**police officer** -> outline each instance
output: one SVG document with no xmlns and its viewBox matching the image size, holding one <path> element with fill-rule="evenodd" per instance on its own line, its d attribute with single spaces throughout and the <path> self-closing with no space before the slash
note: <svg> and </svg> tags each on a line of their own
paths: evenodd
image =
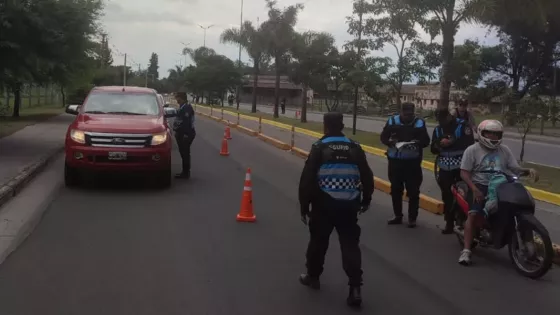
<svg viewBox="0 0 560 315">
<path fill-rule="evenodd" d="M 186 179 L 190 178 L 191 159 L 190 152 L 191 145 L 196 135 L 194 124 L 195 114 L 192 105 L 188 103 L 188 99 L 185 92 L 179 92 L 175 94 L 176 101 L 180 106 L 174 122 L 174 127 L 175 135 L 182 161 L 182 172 L 174 177 Z"/>
<path fill-rule="evenodd" d="M 306 261 L 307 273 L 301 275 L 299 280 L 302 284 L 315 289 L 320 289 L 319 278 L 323 271 L 324 258 L 328 248 L 330 235 L 335 227 L 338 234 L 342 253 L 343 267 L 349 279 L 350 288 L 347 303 L 353 307 L 359 307 L 361 303 L 361 289 L 362 281 L 361 254 L 359 243 L 361 230 L 358 224 L 358 214 L 368 211 L 374 189 L 373 174 L 369 166 L 364 152 L 359 144 L 345 137 L 342 132 L 343 128 L 343 115 L 339 113 L 326 113 L 324 117 L 324 136 L 312 146 L 301 176 L 299 188 L 299 197 L 302 221 L 306 224 L 309 216 L 310 239 L 306 255 Z"/>
<path fill-rule="evenodd" d="M 381 142 L 389 147 L 386 153 L 388 160 L 388 175 L 391 186 L 391 193 L 394 213 L 394 217 L 387 222 L 390 225 L 402 224 L 402 203 L 404 188 L 406 187 L 407 195 L 409 200 L 408 219 L 408 226 L 412 228 L 416 227 L 416 222 L 418 214 L 420 187 L 423 180 L 423 176 L 421 165 L 423 154 L 423 148 L 430 146 L 430 138 L 424 120 L 415 116 L 415 106 L 411 103 L 403 103 L 400 114 L 390 117 L 387 122 L 380 136 Z"/>
<path fill-rule="evenodd" d="M 454 202 L 451 190 L 452 185 L 461 180 L 460 173 L 460 167 L 463 154 L 467 147 L 475 143 L 472 129 L 467 122 L 459 118 L 453 117 L 448 110 L 443 109 L 436 111 L 436 114 L 439 124 L 433 131 L 431 147 L 431 152 L 438 155 L 436 161 L 439 171 L 437 179 L 442 193 L 442 199 L 444 203 L 444 218 L 446 222 L 446 226 L 442 231 L 443 234 L 452 234 L 454 226 L 455 216 Z"/>
</svg>

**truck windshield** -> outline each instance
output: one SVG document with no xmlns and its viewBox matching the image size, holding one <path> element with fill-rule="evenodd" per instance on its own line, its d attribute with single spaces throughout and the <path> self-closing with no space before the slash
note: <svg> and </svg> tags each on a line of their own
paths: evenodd
<svg viewBox="0 0 560 315">
<path fill-rule="evenodd" d="M 159 111 L 159 108 L 156 96 L 151 94 L 128 93 L 116 92 L 118 93 L 96 92 L 92 92 L 87 99 L 86 103 L 84 105 L 84 113 L 103 114 L 143 115 L 158 115 Z"/>
</svg>

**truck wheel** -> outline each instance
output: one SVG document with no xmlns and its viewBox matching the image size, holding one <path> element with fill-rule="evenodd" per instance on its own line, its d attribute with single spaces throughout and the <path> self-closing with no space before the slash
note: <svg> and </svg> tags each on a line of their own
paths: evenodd
<svg viewBox="0 0 560 315">
<path fill-rule="evenodd" d="M 66 164 L 65 165 L 64 174 L 65 186 L 70 188 L 79 186 L 80 182 L 80 175 L 76 169 L 71 167 Z"/>
<path fill-rule="evenodd" d="M 159 188 L 164 189 L 169 188 L 171 185 L 171 169 L 166 169 L 166 170 L 158 172 L 156 181 Z"/>
</svg>

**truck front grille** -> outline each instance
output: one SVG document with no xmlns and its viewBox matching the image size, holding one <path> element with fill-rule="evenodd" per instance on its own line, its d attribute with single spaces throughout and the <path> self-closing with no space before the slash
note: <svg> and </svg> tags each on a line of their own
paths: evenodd
<svg viewBox="0 0 560 315">
<path fill-rule="evenodd" d="M 142 148 L 150 146 L 152 135 L 150 134 L 127 134 L 107 133 L 103 133 L 85 132 L 86 144 L 95 147 L 103 147 L 126 148 Z"/>
</svg>

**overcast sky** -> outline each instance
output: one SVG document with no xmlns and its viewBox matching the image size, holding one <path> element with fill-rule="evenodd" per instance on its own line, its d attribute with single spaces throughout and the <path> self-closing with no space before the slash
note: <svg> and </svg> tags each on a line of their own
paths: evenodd
<svg viewBox="0 0 560 315">
<path fill-rule="evenodd" d="M 103 26 L 108 33 L 115 64 L 123 64 L 123 54 L 128 53 L 128 64 L 137 69 L 139 63 L 144 69 L 152 52 L 159 54 L 159 69 L 160 77 L 166 77 L 168 69 L 185 62 L 184 56 L 180 55 L 183 47 L 182 42 L 194 48 L 204 45 L 204 31 L 198 25 L 206 26 L 214 24 L 206 32 L 206 45 L 234 60 L 238 59 L 238 46 L 220 44 L 219 38 L 222 31 L 230 27 L 238 27 L 240 20 L 241 0 L 106 0 L 105 14 L 102 20 Z M 347 33 L 346 17 L 352 14 L 352 0 L 279 0 L 278 3 L 281 7 L 296 3 L 303 3 L 306 7 L 300 14 L 296 29 L 302 31 L 308 30 L 325 31 L 333 34 L 339 47 L 351 38 Z M 462 43 L 465 39 L 476 38 L 485 43 L 495 43 L 495 36 L 489 35 L 486 28 L 474 25 L 463 25 L 456 37 L 456 43 Z M 268 18 L 264 0 L 244 0 L 243 19 L 253 21 L 256 25 L 258 18 L 261 22 Z M 395 56 L 392 50 L 388 49 L 373 54 Z M 248 62 L 250 58 L 243 52 L 241 61 Z M 187 63 L 192 62 L 187 58 Z"/>
</svg>

